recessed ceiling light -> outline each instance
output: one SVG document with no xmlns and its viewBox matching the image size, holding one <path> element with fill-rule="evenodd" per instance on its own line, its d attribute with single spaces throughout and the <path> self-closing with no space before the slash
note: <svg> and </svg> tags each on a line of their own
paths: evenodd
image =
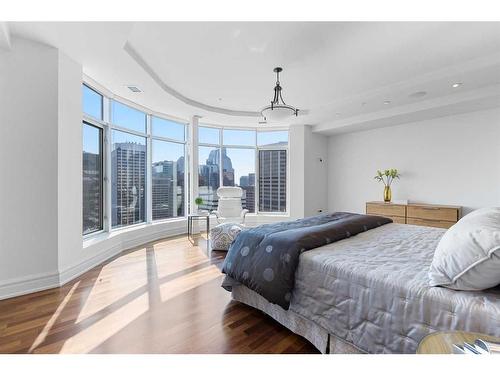
<svg viewBox="0 0 500 375">
<path fill-rule="evenodd" d="M 133 92 L 136 93 L 142 92 L 143 91 L 136 86 L 129 85 L 131 86 L 127 86 L 128 89 Z"/>
<path fill-rule="evenodd" d="M 453 88 L 457 88 L 461 86 L 463 83 L 459 82 L 455 82 L 457 83 L 453 83 L 452 86 Z"/>
<path fill-rule="evenodd" d="M 383 102 L 384 105 L 388 105 L 392 102 L 388 100 L 387 100 Z"/>
<path fill-rule="evenodd" d="M 419 91 L 415 92 L 409 95 L 410 98 L 419 98 L 424 96 L 428 93 L 425 91 Z"/>
</svg>

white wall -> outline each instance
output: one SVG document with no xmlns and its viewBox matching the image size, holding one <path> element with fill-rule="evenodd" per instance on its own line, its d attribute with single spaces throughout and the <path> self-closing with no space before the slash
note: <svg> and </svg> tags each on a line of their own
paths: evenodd
<svg viewBox="0 0 500 375">
<path fill-rule="evenodd" d="M 14 283 L 24 283 L 28 289 L 42 279 L 49 284 L 57 281 L 58 260 L 57 256 L 58 212 L 57 192 L 58 188 L 57 180 L 58 100 L 57 71 L 58 51 L 52 48 L 24 40 L 13 39 L 11 51 L 0 51 L 0 248 L 0 295 Z"/>
<path fill-rule="evenodd" d="M 288 201 L 289 207 L 288 211 L 291 218 L 299 218 L 304 217 L 305 210 L 304 206 L 305 180 L 305 128 L 304 126 L 291 126 L 289 132 L 289 196 Z"/>
<path fill-rule="evenodd" d="M 58 267 L 60 272 L 95 255 L 82 249 L 82 124 L 82 99 L 81 95 L 82 69 L 81 65 L 75 62 L 63 54 L 59 52 L 58 71 L 58 209 Z"/>
<path fill-rule="evenodd" d="M 331 136 L 328 143 L 328 182 L 329 189 L 328 200 L 329 210 L 358 212 L 364 213 L 366 200 L 381 200 L 383 187 L 373 179 L 377 169 L 398 168 L 403 176 L 393 184 L 393 200 L 406 199 L 416 202 L 440 204 L 454 204 L 464 206 L 464 214 L 473 209 L 486 206 L 500 206 L 500 109 L 469 113 L 379 129 Z"/>
<path fill-rule="evenodd" d="M 312 133 L 312 126 L 291 126 L 289 136 L 289 145 L 290 153 L 289 168 L 290 174 L 289 178 L 290 192 L 290 214 L 291 218 L 301 218 L 305 216 L 310 216 L 318 214 L 320 210 L 326 211 L 328 198 L 327 193 L 328 189 L 327 168 L 327 153 L 328 137 L 321 134 Z"/>
<path fill-rule="evenodd" d="M 311 126 L 306 126 L 305 139 L 305 147 L 304 164 L 305 168 L 304 175 L 304 181 L 305 185 L 304 194 L 304 216 L 311 216 L 319 214 L 321 212 L 327 212 L 328 206 L 328 137 L 321 134 L 313 133 Z"/>
</svg>

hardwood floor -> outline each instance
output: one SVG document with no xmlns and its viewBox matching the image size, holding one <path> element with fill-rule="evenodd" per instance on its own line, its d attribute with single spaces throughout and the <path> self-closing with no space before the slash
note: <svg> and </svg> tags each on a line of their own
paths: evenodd
<svg viewBox="0 0 500 375">
<path fill-rule="evenodd" d="M 223 277 L 219 270 L 226 252 L 208 252 L 205 239 L 201 238 L 194 245 L 183 236 L 154 243 L 126 252 L 95 268 L 62 287 L 0 301 L 0 353 L 319 353 L 308 341 L 294 334 L 266 315 L 243 304 L 231 300 L 230 294 L 219 286 Z"/>
</svg>

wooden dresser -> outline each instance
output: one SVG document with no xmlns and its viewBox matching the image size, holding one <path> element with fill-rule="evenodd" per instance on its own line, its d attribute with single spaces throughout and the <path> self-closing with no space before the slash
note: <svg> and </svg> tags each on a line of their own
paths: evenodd
<svg viewBox="0 0 500 375">
<path fill-rule="evenodd" d="M 422 204 L 413 203 L 405 204 L 378 202 L 366 202 L 366 214 L 383 216 L 390 218 L 396 223 L 436 227 L 447 229 L 457 222 L 461 217 L 462 208 L 457 206 Z"/>
</svg>

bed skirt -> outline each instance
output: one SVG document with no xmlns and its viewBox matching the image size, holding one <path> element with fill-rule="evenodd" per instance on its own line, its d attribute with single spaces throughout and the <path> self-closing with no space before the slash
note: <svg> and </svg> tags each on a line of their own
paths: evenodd
<svg viewBox="0 0 500 375">
<path fill-rule="evenodd" d="M 235 285 L 232 289 L 232 295 L 233 299 L 257 309 L 267 314 L 282 325 L 298 335 L 302 336 L 310 342 L 323 354 L 359 354 L 364 352 L 352 344 L 336 337 L 333 333 L 329 332 L 314 322 L 290 310 L 285 310 L 278 305 L 269 302 L 261 296 L 243 285 Z"/>
</svg>

